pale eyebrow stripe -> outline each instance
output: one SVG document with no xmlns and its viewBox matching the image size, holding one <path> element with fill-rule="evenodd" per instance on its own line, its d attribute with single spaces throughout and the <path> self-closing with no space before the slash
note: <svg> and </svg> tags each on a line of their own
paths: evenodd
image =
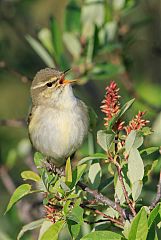
<svg viewBox="0 0 161 240">
<path fill-rule="evenodd" d="M 55 77 L 51 78 L 52 79 L 45 81 L 47 82 L 42 82 L 39 84 L 33 87 L 32 88 L 32 89 L 36 89 L 44 86 L 49 82 L 53 82 L 57 80 L 57 77 Z"/>
</svg>

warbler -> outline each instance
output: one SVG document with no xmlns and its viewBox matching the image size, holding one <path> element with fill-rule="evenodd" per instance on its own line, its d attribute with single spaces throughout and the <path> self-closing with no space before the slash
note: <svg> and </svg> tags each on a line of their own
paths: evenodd
<svg viewBox="0 0 161 240">
<path fill-rule="evenodd" d="M 53 68 L 46 68 L 39 71 L 34 78 L 31 85 L 31 89 L 32 107 L 31 112 L 29 116 L 28 123 L 29 136 L 32 143 L 36 150 L 40 152 L 45 156 L 50 158 L 52 162 L 56 167 L 60 167 L 65 164 L 67 158 L 71 156 L 82 144 L 84 139 L 88 132 L 89 122 L 88 108 L 83 101 L 74 96 L 73 90 L 71 85 L 76 81 L 72 80 L 66 80 L 65 77 L 66 71 L 64 72 L 59 71 Z"/>
</svg>

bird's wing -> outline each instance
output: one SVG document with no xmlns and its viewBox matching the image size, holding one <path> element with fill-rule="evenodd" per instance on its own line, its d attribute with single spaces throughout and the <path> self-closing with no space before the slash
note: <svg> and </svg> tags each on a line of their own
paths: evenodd
<svg viewBox="0 0 161 240">
<path fill-rule="evenodd" d="M 27 125 L 29 125 L 31 121 L 32 117 L 32 112 L 30 112 L 27 119 Z"/>
<path fill-rule="evenodd" d="M 31 121 L 32 117 L 33 114 L 32 114 L 34 111 L 35 107 L 33 106 L 29 112 L 27 120 L 27 125 L 29 125 Z"/>
<path fill-rule="evenodd" d="M 83 101 L 79 100 L 78 99 L 78 104 L 83 111 L 82 110 L 83 116 L 84 126 L 86 127 L 86 131 L 88 134 L 89 123 L 90 119 L 89 114 L 89 110 L 85 103 Z"/>
</svg>

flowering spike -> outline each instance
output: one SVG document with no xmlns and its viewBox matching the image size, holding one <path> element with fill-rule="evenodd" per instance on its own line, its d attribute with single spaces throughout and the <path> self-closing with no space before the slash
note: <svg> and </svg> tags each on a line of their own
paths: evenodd
<svg viewBox="0 0 161 240">
<path fill-rule="evenodd" d="M 104 114 L 105 112 L 106 117 L 104 118 L 105 122 L 104 126 L 108 126 L 110 120 L 113 116 L 117 114 L 120 109 L 120 104 L 119 100 L 120 96 L 118 95 L 119 89 L 114 81 L 112 81 L 109 86 L 106 87 L 106 93 L 105 98 L 102 102 L 101 110 Z M 117 123 L 117 128 L 118 130 L 122 130 L 123 128 L 123 122 L 119 123 Z"/>
<path fill-rule="evenodd" d="M 130 121 L 128 126 L 124 127 L 125 130 L 127 135 L 133 130 L 139 130 L 143 127 L 147 125 L 149 122 L 150 121 L 142 119 L 143 115 L 145 115 L 145 112 L 138 111 L 140 112 Z"/>
</svg>

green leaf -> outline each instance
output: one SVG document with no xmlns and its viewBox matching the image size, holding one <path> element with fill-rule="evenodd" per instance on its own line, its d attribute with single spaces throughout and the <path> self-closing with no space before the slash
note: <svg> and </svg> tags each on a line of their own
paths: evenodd
<svg viewBox="0 0 161 240">
<path fill-rule="evenodd" d="M 125 143 L 125 148 L 128 155 L 132 148 L 138 149 L 136 148 L 139 148 L 143 143 L 143 139 L 142 135 L 141 137 L 139 133 L 133 130 L 132 130 L 128 136 L 127 137 Z"/>
<path fill-rule="evenodd" d="M 129 101 L 125 104 L 123 106 L 119 112 L 110 120 L 108 125 L 108 129 L 112 129 L 112 128 L 114 125 L 124 114 L 132 105 L 134 103 L 135 99 L 133 99 Z"/>
<path fill-rule="evenodd" d="M 90 183 L 90 187 L 93 189 L 97 189 L 99 187 L 102 175 L 102 170 L 99 162 L 94 162 L 96 163 L 91 164 L 89 170 L 88 177 L 90 182 L 88 183 Z"/>
<path fill-rule="evenodd" d="M 89 63 L 92 63 L 93 59 L 96 54 L 96 53 L 98 50 L 99 40 L 98 36 L 99 30 L 97 26 L 98 25 L 94 25 L 94 33 L 93 37 L 89 39 L 87 51 L 86 61 Z"/>
<path fill-rule="evenodd" d="M 151 212 L 148 218 L 148 227 L 150 228 L 157 216 L 161 208 L 161 204 L 159 203 Z"/>
<path fill-rule="evenodd" d="M 68 220 L 71 220 L 79 224 L 81 224 L 83 221 L 83 212 L 84 212 L 82 208 L 80 206 L 76 206 L 76 208 L 75 206 L 67 217 Z"/>
<path fill-rule="evenodd" d="M 143 127 L 141 131 L 142 132 L 144 136 L 151 135 L 153 132 L 150 127 Z"/>
<path fill-rule="evenodd" d="M 101 183 L 99 187 L 99 192 L 104 192 L 105 191 L 106 192 L 109 187 L 113 182 L 114 181 L 114 177 L 110 177 L 106 179 L 102 179 Z"/>
<path fill-rule="evenodd" d="M 132 184 L 132 197 L 135 202 L 138 198 L 140 196 L 143 184 L 144 183 L 140 180 L 137 181 Z"/>
<path fill-rule="evenodd" d="M 157 226 L 160 230 L 161 226 L 161 220 L 157 225 Z"/>
<path fill-rule="evenodd" d="M 141 157 L 138 150 L 134 148 L 132 148 L 132 150 L 130 152 L 128 159 L 128 176 L 132 184 L 135 182 L 136 182 L 143 179 L 144 175 L 144 165 Z"/>
<path fill-rule="evenodd" d="M 100 146 L 106 151 L 109 149 L 114 139 L 115 135 L 112 131 L 101 130 L 97 132 L 97 141 Z"/>
<path fill-rule="evenodd" d="M 119 219 L 117 218 L 119 218 L 119 214 L 118 211 L 115 210 L 111 207 L 107 208 L 104 212 L 105 214 L 113 218 Z"/>
<path fill-rule="evenodd" d="M 78 198 L 78 195 L 74 193 L 72 193 L 68 195 L 67 199 L 73 199 Z"/>
<path fill-rule="evenodd" d="M 125 223 L 123 233 L 122 231 L 123 234 L 126 238 L 127 240 L 128 238 L 131 226 L 130 221 L 126 220 Z"/>
<path fill-rule="evenodd" d="M 157 145 L 156 146 L 160 144 L 161 140 L 161 133 L 160 135 L 161 129 L 161 111 L 157 116 L 157 117 L 154 122 L 152 128 L 154 132 L 151 136 L 150 139 L 150 141 L 153 145 Z"/>
<path fill-rule="evenodd" d="M 116 184 L 115 189 L 115 193 L 118 198 L 120 202 L 120 204 L 123 204 L 125 201 L 124 192 L 123 194 L 122 186 L 119 179 L 118 178 Z M 126 190 L 128 194 L 128 196 L 131 194 L 131 190 L 128 184 L 126 182 L 124 177 L 124 183 Z"/>
<path fill-rule="evenodd" d="M 128 136 L 127 137 L 125 141 L 125 148 L 127 153 L 129 154 L 129 153 L 132 148 L 136 138 L 136 131 L 132 130 Z"/>
<path fill-rule="evenodd" d="M 158 162 L 158 160 L 153 161 L 151 164 L 147 164 L 144 169 L 144 173 L 145 171 L 144 176 L 149 176 L 152 171 L 156 166 Z"/>
<path fill-rule="evenodd" d="M 119 114 L 119 118 L 123 116 L 123 115 L 133 104 L 135 100 L 136 99 L 132 99 L 130 100 L 126 103 L 125 103 L 121 109 Z"/>
<path fill-rule="evenodd" d="M 24 171 L 21 173 L 21 177 L 25 180 L 32 180 L 36 182 L 40 181 L 41 180 L 40 176 L 36 173 L 32 171 Z"/>
<path fill-rule="evenodd" d="M 156 226 L 155 224 L 152 224 L 151 228 L 149 229 L 147 239 L 145 240 L 159 240 L 157 235 Z"/>
<path fill-rule="evenodd" d="M 43 167 L 42 166 L 42 164 L 44 160 L 44 157 L 41 153 L 37 152 L 34 154 L 34 162 L 37 168 Z"/>
<path fill-rule="evenodd" d="M 44 219 L 44 221 L 41 226 L 39 233 L 39 235 L 38 240 L 40 240 L 42 236 L 48 229 L 52 224 L 53 226 L 53 223 L 51 221 L 47 220 Z"/>
<path fill-rule="evenodd" d="M 114 176 L 115 174 L 115 169 L 116 171 L 114 164 L 113 163 L 109 163 L 107 167 L 109 168 L 107 169 L 110 175 Z"/>
<path fill-rule="evenodd" d="M 75 60 L 79 59 L 81 52 L 81 45 L 79 41 L 75 35 L 74 33 L 69 32 L 65 32 L 63 35 L 63 40 L 65 44 L 67 49 L 72 56 Z"/>
<path fill-rule="evenodd" d="M 31 46 L 40 57 L 48 67 L 55 67 L 54 62 L 52 58 L 43 46 L 35 39 L 28 35 L 29 36 L 26 36 L 27 41 L 28 41 Z"/>
<path fill-rule="evenodd" d="M 64 223 L 63 219 L 62 221 L 59 221 L 51 225 L 44 233 L 40 239 L 41 240 L 58 240 L 58 236 L 60 231 L 62 228 L 64 224 Z"/>
<path fill-rule="evenodd" d="M 146 155 L 149 155 L 156 152 L 158 153 L 159 151 L 159 147 L 151 147 L 149 148 L 143 149 L 141 152 L 141 154 L 146 153 Z"/>
<path fill-rule="evenodd" d="M 121 10 L 124 6 L 126 1 L 125 0 L 121 0 L 117 1 L 119 0 L 114 0 L 113 3 L 113 7 L 115 11 L 117 11 Z"/>
<path fill-rule="evenodd" d="M 51 31 L 49 29 L 45 28 L 44 28 L 40 30 L 38 34 L 38 37 L 41 42 L 46 49 L 48 50 L 51 55 L 53 55 L 54 52 L 52 44 L 52 38 Z"/>
<path fill-rule="evenodd" d="M 144 149 L 140 151 L 140 153 L 143 159 L 150 159 L 151 160 L 158 159 L 160 155 L 159 151 L 159 147 L 149 147 L 151 148 Z"/>
<path fill-rule="evenodd" d="M 83 240 L 119 240 L 123 239 L 122 235 L 109 231 L 94 231 L 96 232 L 92 232 L 88 234 L 82 238 L 80 239 Z"/>
<path fill-rule="evenodd" d="M 141 240 L 146 240 L 146 239 L 148 232 L 148 227 L 147 214 L 144 208 L 145 207 L 142 207 L 138 214 L 135 217 L 132 222 L 131 227 L 129 234 L 128 240 L 140 239 Z"/>
<path fill-rule="evenodd" d="M 70 157 L 69 157 L 66 162 L 65 173 L 65 181 L 67 184 L 67 185 L 71 183 L 72 181 L 72 171 L 71 166 Z"/>
<path fill-rule="evenodd" d="M 80 160 L 78 163 L 78 165 L 80 165 L 88 161 L 92 160 L 103 159 L 107 159 L 107 155 L 102 153 L 97 153 L 93 154 Z"/>
<path fill-rule="evenodd" d="M 50 25 L 51 29 L 52 37 L 53 44 L 56 55 L 60 57 L 63 51 L 63 48 L 62 35 L 60 26 L 59 26 L 57 21 L 56 21 L 55 17 L 51 17 L 50 20 Z"/>
<path fill-rule="evenodd" d="M 69 2 L 66 7 L 65 12 L 65 16 L 64 21 L 65 29 L 70 32 L 79 32 L 80 30 L 81 25 L 80 23 L 80 19 L 81 9 L 79 5 L 79 3 L 77 3 L 74 1 L 69 1 Z"/>
<path fill-rule="evenodd" d="M 86 4 L 83 4 L 83 5 L 81 13 L 82 28 L 83 28 L 82 32 L 83 32 L 82 34 L 85 38 L 92 37 L 94 32 L 94 27 L 95 25 L 100 26 L 103 24 L 104 20 L 104 16 L 105 14 L 104 9 L 104 5 L 102 0 L 98 2 L 96 2 L 93 0 L 86 0 Z"/>
<path fill-rule="evenodd" d="M 82 165 L 76 167 L 73 172 L 72 175 L 72 182 L 70 186 L 70 189 L 72 189 L 78 182 L 82 176 L 85 171 L 87 167 L 87 165 L 86 164 L 82 164 Z"/>
<path fill-rule="evenodd" d="M 54 56 L 57 62 L 57 64 L 58 64 L 63 68 L 67 67 L 66 59 L 65 58 L 63 52 L 64 54 L 64 49 L 62 35 L 61 29 L 59 25 L 58 24 L 57 19 L 56 21 L 55 17 L 51 17 L 50 20 L 50 26 L 52 37 L 52 41 L 55 54 Z"/>
<path fill-rule="evenodd" d="M 76 239 L 76 238 L 79 234 L 81 226 L 82 225 L 78 224 L 77 223 L 70 220 L 67 221 L 69 231 L 72 237 L 72 239 Z"/>
<path fill-rule="evenodd" d="M 63 211 L 65 216 L 67 215 L 70 209 L 70 206 L 69 208 L 71 201 L 72 200 L 67 200 L 64 205 L 63 207 Z"/>
<path fill-rule="evenodd" d="M 144 167 L 144 174 L 143 183 L 145 184 L 148 180 L 150 175 L 153 170 L 157 165 L 158 164 L 158 160 L 153 161 L 152 163 L 148 164 Z"/>
<path fill-rule="evenodd" d="M 49 191 L 52 184 L 54 185 L 56 182 L 58 178 L 58 176 L 53 173 L 49 172 L 45 169 L 42 169 L 41 174 L 41 178 L 42 182 L 40 182 L 40 188 L 41 186 L 44 191 L 45 191 L 46 188 L 46 191 Z M 45 190 L 44 188 L 45 186 Z"/>
<path fill-rule="evenodd" d="M 94 133 L 91 131 L 89 131 L 88 134 L 88 152 L 89 154 L 93 154 L 94 152 L 94 139 L 95 141 L 94 137 Z"/>
<path fill-rule="evenodd" d="M 9 203 L 5 212 L 5 214 L 10 210 L 13 205 L 23 197 L 30 193 L 31 187 L 31 185 L 27 184 L 23 184 L 19 186 L 14 192 L 10 199 Z"/>
<path fill-rule="evenodd" d="M 81 224 L 83 223 L 83 212 L 84 212 L 82 208 L 79 206 L 75 206 L 72 210 L 70 214 L 67 217 L 67 222 L 69 230 L 71 234 L 74 239 L 77 237 L 80 231 Z"/>
<path fill-rule="evenodd" d="M 24 234 L 26 232 L 30 230 L 31 230 L 41 227 L 41 226 L 45 220 L 46 219 L 41 219 L 31 222 L 30 223 L 23 226 L 17 237 L 17 240 L 19 240 Z"/>
<path fill-rule="evenodd" d="M 67 184 L 61 179 L 59 180 L 60 182 L 60 184 L 64 192 L 70 192 L 71 190 Z"/>
</svg>

